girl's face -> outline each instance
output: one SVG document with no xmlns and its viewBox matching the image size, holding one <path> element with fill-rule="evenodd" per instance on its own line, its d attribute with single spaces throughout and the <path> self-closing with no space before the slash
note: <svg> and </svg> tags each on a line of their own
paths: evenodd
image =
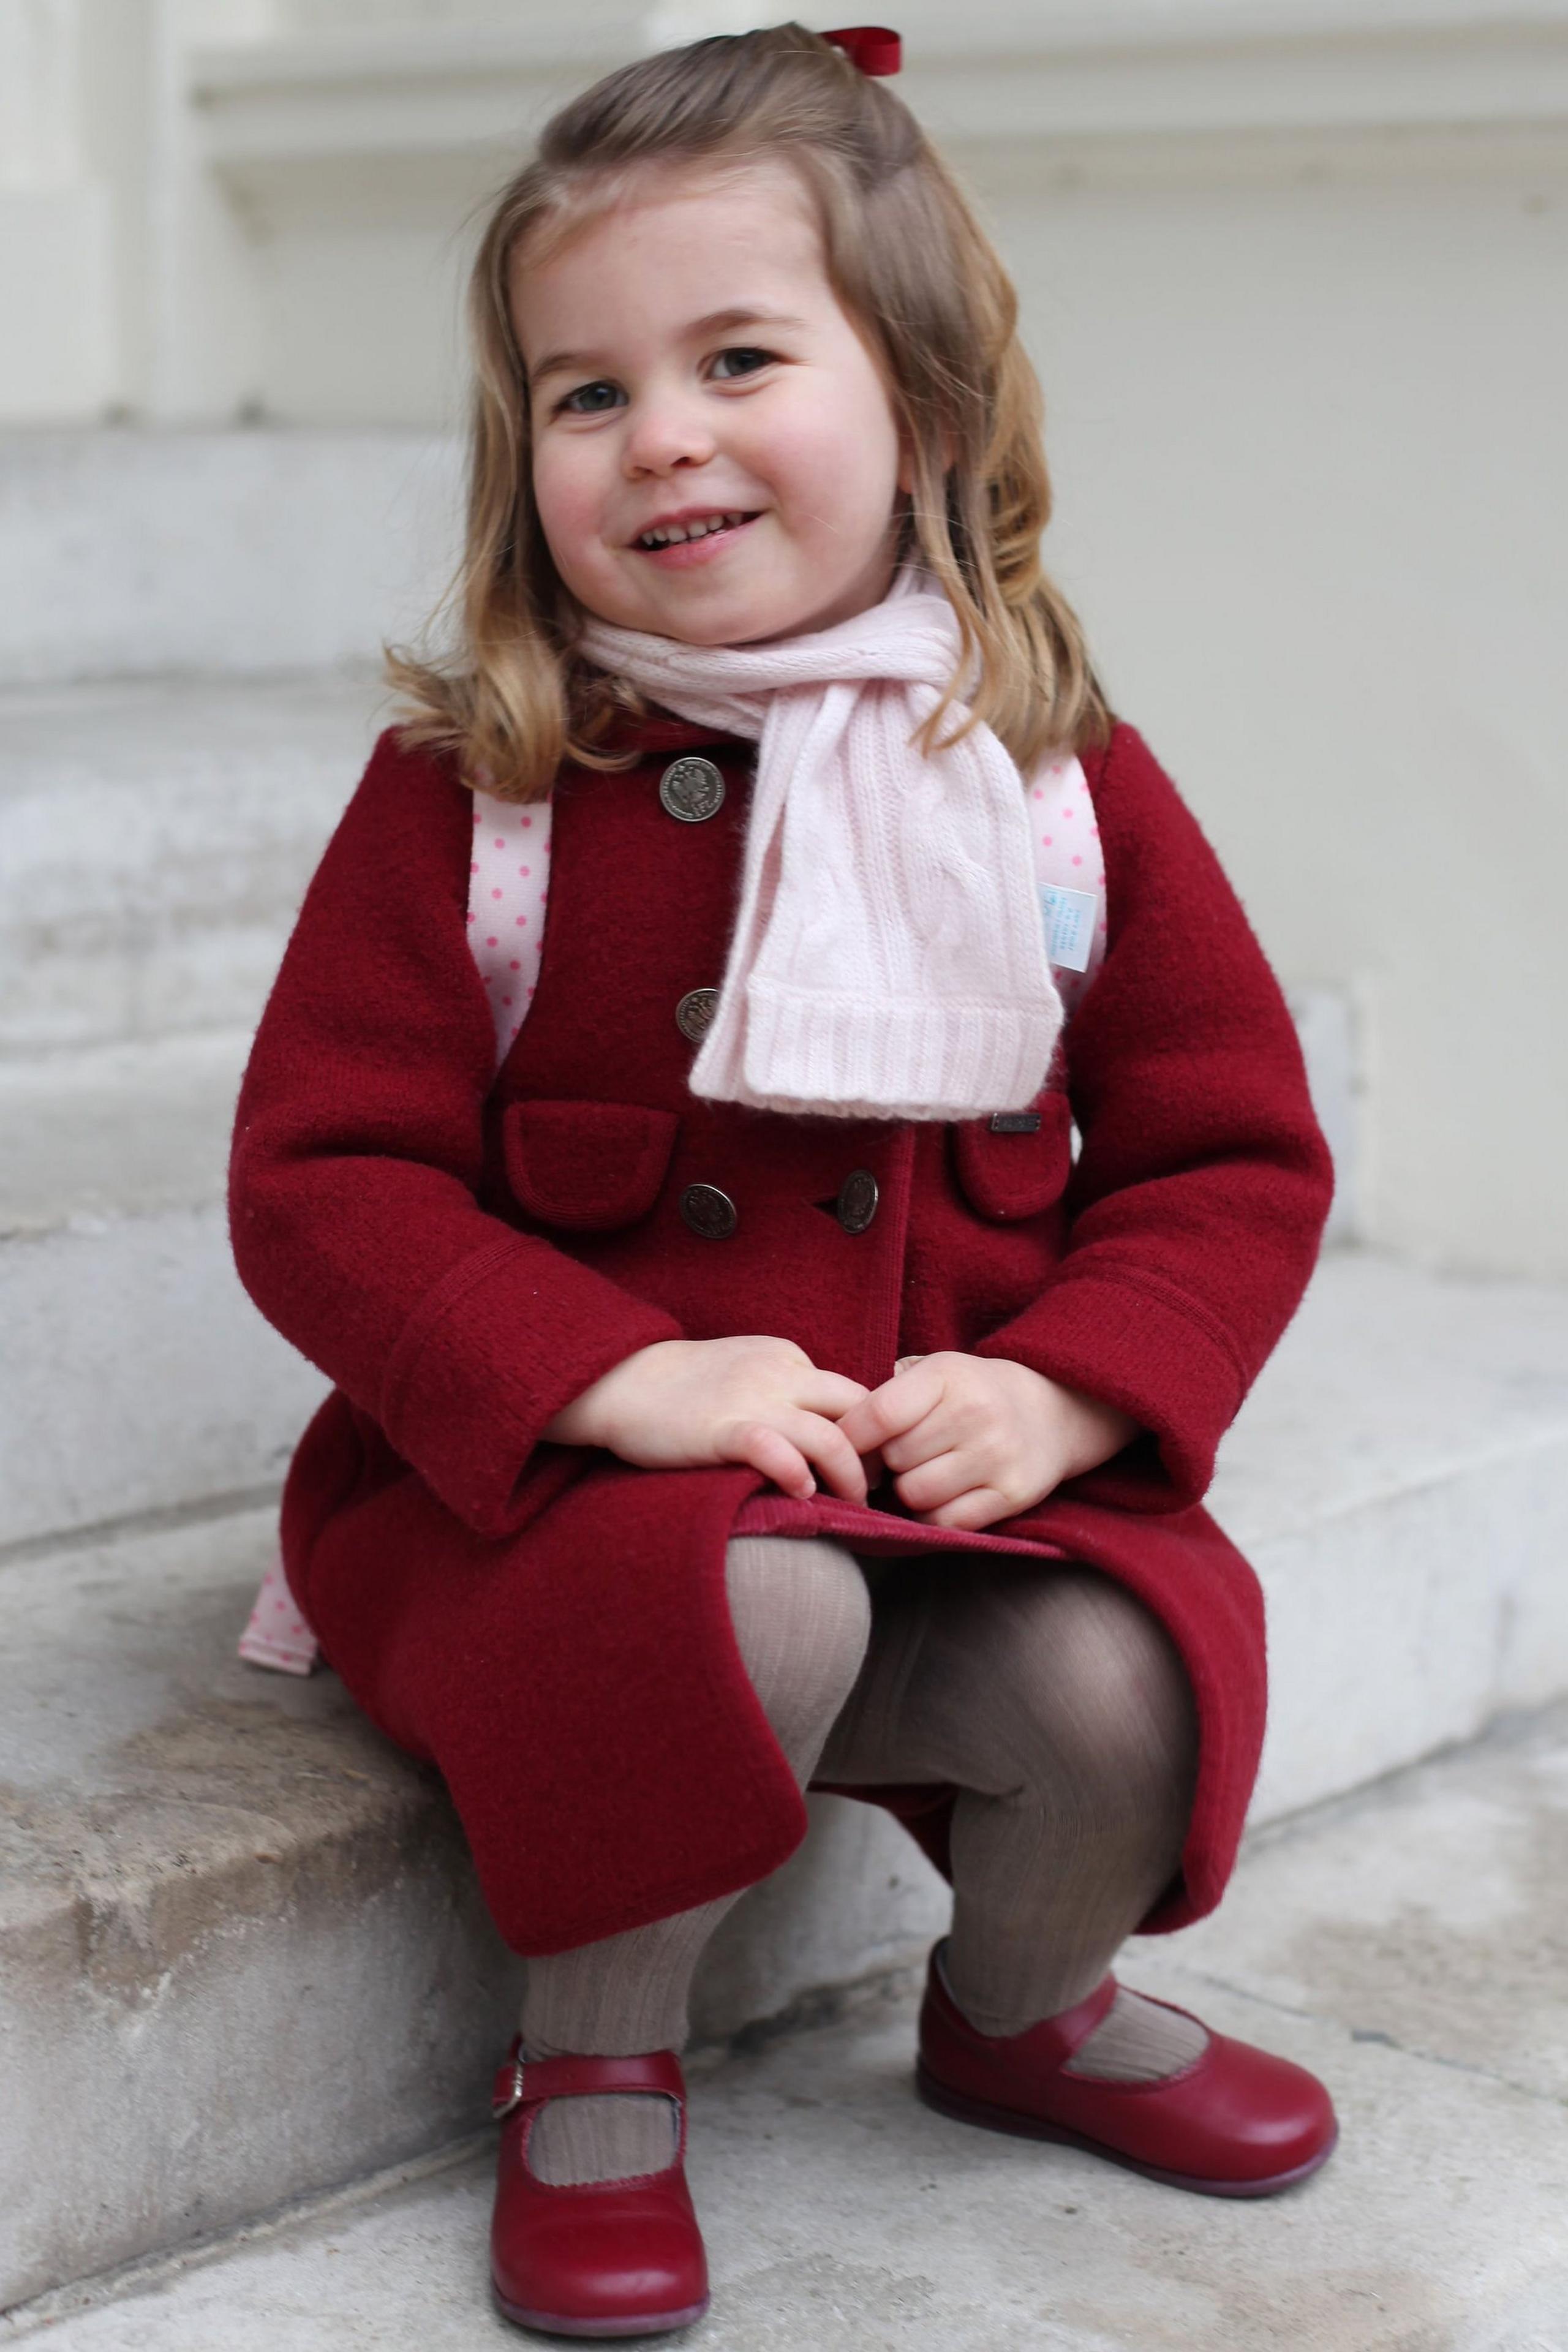
<svg viewBox="0 0 1568 2352">
<path fill-rule="evenodd" d="M 700 645 L 738 645 L 821 629 L 879 603 L 891 583 L 898 535 L 897 495 L 909 488 L 897 425 L 878 366 L 827 279 L 821 236 L 803 186 L 785 166 L 767 163 L 720 181 L 693 173 L 668 173 L 586 226 L 544 263 L 514 269 L 512 311 L 529 379 L 535 499 L 559 576 L 585 609 L 610 624 Z"/>
</svg>

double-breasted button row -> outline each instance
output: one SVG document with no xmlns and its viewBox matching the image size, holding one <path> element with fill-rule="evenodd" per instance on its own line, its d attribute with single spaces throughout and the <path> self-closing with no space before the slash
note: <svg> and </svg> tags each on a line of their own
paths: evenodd
<svg viewBox="0 0 1568 2352">
<path fill-rule="evenodd" d="M 714 815 L 724 801 L 726 786 L 721 772 L 711 761 L 697 755 L 685 755 L 672 761 L 662 773 L 658 788 L 660 802 L 668 813 L 683 823 L 700 823 Z"/>
<path fill-rule="evenodd" d="M 679 1213 L 689 1228 L 702 1238 L 730 1238 L 737 1229 L 740 1218 L 733 1200 L 721 1189 L 702 1181 L 686 1185 L 679 1197 Z M 845 1231 L 855 1235 L 867 1230 L 876 1213 L 879 1196 L 876 1180 L 868 1170 L 853 1170 L 841 1187 L 836 1202 L 836 1213 Z"/>
</svg>

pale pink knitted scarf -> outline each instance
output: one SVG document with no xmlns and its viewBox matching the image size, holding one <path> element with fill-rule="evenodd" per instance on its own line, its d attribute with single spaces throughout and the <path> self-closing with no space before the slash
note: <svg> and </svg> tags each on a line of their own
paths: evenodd
<svg viewBox="0 0 1568 2352">
<path fill-rule="evenodd" d="M 944 1120 L 1026 1106 L 1044 1085 L 1064 1014 L 1049 964 L 1022 777 L 1000 740 L 982 723 L 952 748 L 924 757 L 911 739 L 936 705 L 960 657 L 960 629 L 949 601 L 931 575 L 905 567 L 882 603 L 830 629 L 759 646 L 706 647 L 589 621 L 579 642 L 588 657 L 679 716 L 759 743 L 737 916 L 714 1016 L 689 1073 L 693 1094 L 788 1113 Z M 955 705 L 941 729 L 968 715 Z"/>
</svg>

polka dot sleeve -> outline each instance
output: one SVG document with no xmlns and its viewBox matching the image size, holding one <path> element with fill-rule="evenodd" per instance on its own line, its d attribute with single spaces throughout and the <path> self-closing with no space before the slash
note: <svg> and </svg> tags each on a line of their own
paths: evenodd
<svg viewBox="0 0 1568 2352">
<path fill-rule="evenodd" d="M 486 989 L 496 1029 L 498 1068 L 516 1038 L 533 996 L 539 972 L 547 899 L 552 810 L 549 799 L 522 807 L 476 790 L 468 923 L 470 950 Z"/>
<path fill-rule="evenodd" d="M 1089 933 L 1087 960 L 1081 971 L 1058 963 L 1052 970 L 1069 1021 L 1104 959 L 1106 941 L 1106 898 L 1104 858 L 1094 808 L 1085 772 L 1076 756 L 1052 761 L 1036 772 L 1027 788 L 1037 884 L 1043 891 L 1051 888 L 1082 894 L 1094 902 L 1086 911 Z"/>
</svg>

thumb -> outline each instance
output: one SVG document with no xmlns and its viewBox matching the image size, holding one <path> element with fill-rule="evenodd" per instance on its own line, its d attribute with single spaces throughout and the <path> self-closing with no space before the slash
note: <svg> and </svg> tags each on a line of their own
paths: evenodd
<svg viewBox="0 0 1568 2352">
<path fill-rule="evenodd" d="M 899 1359 L 895 1361 L 895 1373 L 901 1373 L 925 1360 L 921 1355 L 909 1355 Z"/>
</svg>

